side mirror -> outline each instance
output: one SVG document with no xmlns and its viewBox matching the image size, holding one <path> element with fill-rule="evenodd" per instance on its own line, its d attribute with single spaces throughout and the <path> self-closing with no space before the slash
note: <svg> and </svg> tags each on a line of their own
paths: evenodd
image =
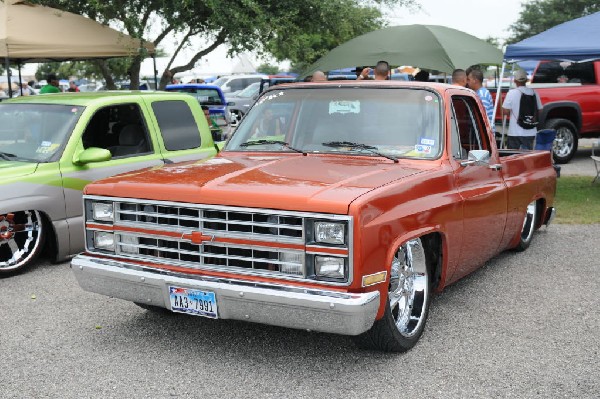
<svg viewBox="0 0 600 399">
<path fill-rule="evenodd" d="M 489 165 L 490 159 L 490 152 L 486 150 L 473 150 L 468 152 L 468 160 L 461 162 L 461 166 L 477 165 L 480 166 L 485 165 Z"/>
<path fill-rule="evenodd" d="M 80 153 L 74 157 L 73 163 L 80 165 L 84 165 L 89 163 L 102 162 L 107 161 L 112 159 L 112 155 L 110 151 L 106 149 L 94 147 L 90 147 Z"/>
</svg>

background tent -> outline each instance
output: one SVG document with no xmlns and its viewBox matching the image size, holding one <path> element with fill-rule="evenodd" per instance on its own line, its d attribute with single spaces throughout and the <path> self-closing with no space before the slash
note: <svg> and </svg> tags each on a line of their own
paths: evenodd
<svg viewBox="0 0 600 399">
<path fill-rule="evenodd" d="M 580 61 L 600 58 L 600 11 L 593 14 L 566 22 L 517 43 L 507 46 L 504 57 L 509 62 L 520 60 L 553 60 Z"/>
<path fill-rule="evenodd" d="M 24 1 L 14 0 L 4 0 L 0 5 L 0 57 L 8 58 L 12 61 L 21 61 L 76 60 L 99 58 L 123 57 L 135 54 L 143 47 L 150 53 L 154 53 L 154 47 L 152 43 L 142 42 L 102 24 L 85 17 L 51 8 L 37 5 L 32 5 Z"/>
<path fill-rule="evenodd" d="M 318 70 L 326 71 L 359 65 L 375 65 L 379 60 L 384 60 L 393 65 L 410 65 L 424 69 L 434 70 L 447 73 L 451 73 L 455 68 L 466 68 L 474 64 L 498 65 L 502 63 L 503 56 L 502 51 L 481 39 L 463 32 L 443 26 L 433 25 L 405 25 L 384 28 L 362 35 L 340 45 L 318 60 L 302 75 L 309 75 Z"/>
</svg>

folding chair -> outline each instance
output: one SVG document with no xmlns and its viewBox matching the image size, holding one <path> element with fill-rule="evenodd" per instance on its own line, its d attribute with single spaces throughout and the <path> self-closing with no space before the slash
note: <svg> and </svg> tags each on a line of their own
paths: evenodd
<svg viewBox="0 0 600 399">
<path fill-rule="evenodd" d="M 596 151 L 600 151 L 600 140 L 597 140 L 592 143 L 592 152 L 591 159 L 593 160 L 596 171 L 596 175 L 594 179 L 592 180 L 592 184 L 597 183 L 595 182 L 600 182 L 600 153 L 597 154 Z"/>
</svg>

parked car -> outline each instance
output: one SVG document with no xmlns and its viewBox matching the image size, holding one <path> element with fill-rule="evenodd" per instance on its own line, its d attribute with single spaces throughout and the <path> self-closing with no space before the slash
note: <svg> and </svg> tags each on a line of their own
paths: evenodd
<svg viewBox="0 0 600 399">
<path fill-rule="evenodd" d="M 256 82 L 260 82 L 262 78 L 267 78 L 267 75 L 259 74 L 251 74 L 249 75 L 233 75 L 220 77 L 220 78 L 213 82 L 213 85 L 219 86 L 223 93 L 227 94 L 228 93 L 239 91 L 244 89 L 251 84 Z"/>
<path fill-rule="evenodd" d="M 187 93 L 196 98 L 200 105 L 208 107 L 210 116 L 220 128 L 222 133 L 218 134 L 228 134 L 231 123 L 231 119 L 230 112 L 228 108 L 228 103 L 220 87 L 215 85 L 191 83 L 185 84 L 177 84 L 167 85 L 165 90 L 171 92 Z M 223 140 L 223 137 L 213 137 L 217 141 Z"/>
<path fill-rule="evenodd" d="M 600 136 L 600 75 L 600 60 L 586 62 L 566 63 L 555 61 L 542 61 L 534 71 L 529 87 L 535 89 L 543 105 L 538 128 L 545 129 L 553 129 L 557 132 L 553 147 L 554 160 L 558 163 L 568 163 L 577 152 L 579 138 L 594 138 Z M 502 102 L 498 102 L 498 108 L 496 112 L 496 123 L 501 123 L 502 117 L 501 106 Z M 503 99 L 509 89 L 503 85 L 501 89 Z M 559 77 L 566 77 L 567 83 L 559 83 Z M 492 96 L 495 101 L 497 90 L 491 90 Z"/>
<path fill-rule="evenodd" d="M 150 311 L 170 311 L 203 317 L 241 320 L 293 328 L 354 336 L 358 347 L 399 352 L 413 348 L 424 331 L 432 294 L 472 272 L 505 249 L 526 250 L 538 228 L 551 222 L 557 178 L 549 151 L 498 150 L 481 102 L 472 90 L 448 85 L 391 81 L 375 82 L 349 82 L 297 83 L 269 89 L 260 96 L 217 158 L 183 168 L 178 166 L 136 172 L 94 182 L 84 189 L 86 251 L 72 259 L 72 271 L 83 290 L 131 301 Z M 103 306 L 107 302 L 99 299 L 93 306 Z"/>
<path fill-rule="evenodd" d="M 248 111 L 261 92 L 275 85 L 295 82 L 296 78 L 292 76 L 284 76 L 274 75 L 254 83 L 232 96 L 228 95 L 227 96 L 229 111 L 231 116 L 230 118 L 233 124 L 237 124 Z"/>
<path fill-rule="evenodd" d="M 126 92 L 103 92 L 99 93 L 67 93 L 39 96 L 25 96 L 0 102 L 0 262 L 0 274 L 16 273 L 28 267 L 44 249 L 54 261 L 60 261 L 84 249 L 82 204 L 82 188 L 90 181 L 120 173 L 148 167 L 159 167 L 167 163 L 208 158 L 217 153 L 203 112 L 197 101 L 187 95 L 174 93 Z"/>
</svg>

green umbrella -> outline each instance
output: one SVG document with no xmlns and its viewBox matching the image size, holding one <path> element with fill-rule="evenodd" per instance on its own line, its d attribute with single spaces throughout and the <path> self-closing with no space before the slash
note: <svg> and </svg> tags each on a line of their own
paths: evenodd
<svg viewBox="0 0 600 399">
<path fill-rule="evenodd" d="M 305 76 L 311 74 L 317 70 L 327 71 L 359 65 L 372 66 L 382 59 L 392 65 L 409 65 L 425 69 L 449 73 L 458 68 L 466 68 L 475 64 L 501 65 L 503 58 L 502 51 L 481 39 L 458 30 L 436 25 L 421 25 L 415 24 L 389 27 L 367 33 L 350 40 L 335 48 L 317 61 L 302 75 Z"/>
</svg>

